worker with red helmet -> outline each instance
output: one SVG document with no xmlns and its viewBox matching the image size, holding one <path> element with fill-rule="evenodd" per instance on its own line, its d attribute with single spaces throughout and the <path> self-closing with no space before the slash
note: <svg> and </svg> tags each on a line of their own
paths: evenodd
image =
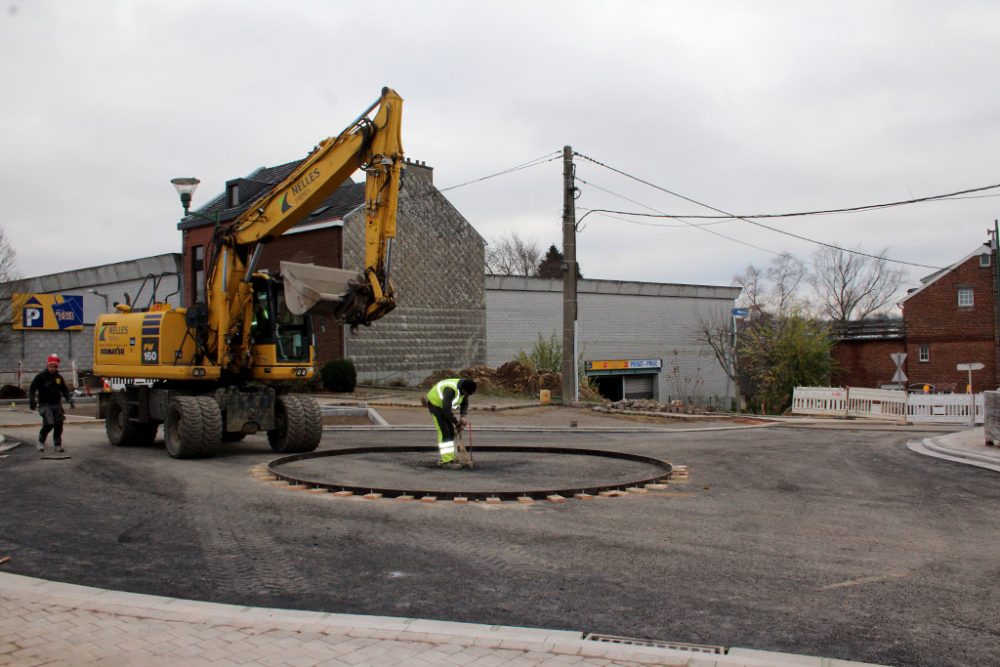
<svg viewBox="0 0 1000 667">
<path fill-rule="evenodd" d="M 46 446 L 46 439 L 50 430 L 53 434 L 53 440 L 54 450 L 59 453 L 64 452 L 62 445 L 63 424 L 65 417 L 61 402 L 62 398 L 66 399 L 71 407 L 75 407 L 72 397 L 64 380 L 59 371 L 60 357 L 56 354 L 51 354 L 47 360 L 46 369 L 40 373 L 32 380 L 29 390 L 29 405 L 32 410 L 37 409 L 43 420 L 43 424 L 39 434 L 39 438 L 37 446 L 38 451 L 44 453 Z"/>
</svg>

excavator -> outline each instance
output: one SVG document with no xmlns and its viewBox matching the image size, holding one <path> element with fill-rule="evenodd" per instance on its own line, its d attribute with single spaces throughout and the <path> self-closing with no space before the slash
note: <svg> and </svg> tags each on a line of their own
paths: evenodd
<svg viewBox="0 0 1000 667">
<path fill-rule="evenodd" d="M 287 392 L 289 383 L 314 376 L 315 353 L 309 315 L 331 314 L 357 330 L 388 314 L 396 306 L 390 274 L 392 241 L 396 234 L 396 217 L 404 160 L 401 137 L 402 98 L 390 88 L 383 88 L 381 96 L 339 135 L 324 140 L 283 180 L 262 194 L 232 224 L 215 226 L 206 276 L 205 300 L 183 308 L 153 301 L 143 309 L 127 302 L 97 319 L 94 340 L 94 374 L 125 382 L 121 390 L 100 395 L 98 409 L 112 446 L 151 444 L 161 424 L 167 453 L 174 458 L 210 457 L 219 451 L 223 442 L 238 441 L 248 434 L 266 432 L 271 449 L 280 453 L 309 452 L 317 448 L 322 434 L 321 411 L 314 398 Z M 365 244 L 363 272 L 281 261 L 277 273 L 257 268 L 263 249 L 309 215 L 358 168 L 365 172 Z M 187 217 L 196 179 L 174 179 Z"/>
</svg>

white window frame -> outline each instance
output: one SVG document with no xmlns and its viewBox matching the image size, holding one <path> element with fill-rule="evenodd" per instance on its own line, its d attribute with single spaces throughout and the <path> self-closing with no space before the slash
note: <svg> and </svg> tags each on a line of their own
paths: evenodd
<svg viewBox="0 0 1000 667">
<path fill-rule="evenodd" d="M 986 253 L 980 255 L 980 267 L 985 268 L 991 266 L 991 255 Z"/>
<path fill-rule="evenodd" d="M 970 287 L 958 287 L 958 307 L 970 307 L 974 306 L 974 288 Z M 963 299 L 963 297 L 967 297 L 967 299 Z"/>
<path fill-rule="evenodd" d="M 929 345 L 920 345 L 918 349 L 918 359 L 920 363 L 925 363 L 930 361 L 930 352 Z"/>
</svg>

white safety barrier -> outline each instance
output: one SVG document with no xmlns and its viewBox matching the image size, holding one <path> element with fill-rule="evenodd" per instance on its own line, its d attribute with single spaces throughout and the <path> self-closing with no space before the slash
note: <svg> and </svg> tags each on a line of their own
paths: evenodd
<svg viewBox="0 0 1000 667">
<path fill-rule="evenodd" d="M 907 395 L 905 391 L 899 390 L 886 390 L 848 387 L 848 404 L 847 415 L 851 417 L 860 417 L 903 421 L 907 413 Z"/>
<path fill-rule="evenodd" d="M 914 394 L 899 390 L 887 390 L 863 388 L 796 387 L 793 393 L 792 413 L 802 415 L 853 417 L 927 423 L 970 423 L 970 415 L 978 425 L 984 422 L 984 398 L 982 393 L 974 395 L 974 400 L 967 394 Z"/>
<path fill-rule="evenodd" d="M 826 416 L 842 416 L 846 415 L 848 391 L 844 388 L 820 387 L 796 387 L 793 393 L 792 414 Z"/>
<path fill-rule="evenodd" d="M 952 423 L 970 424 L 970 412 L 973 408 L 973 401 L 969 394 L 910 394 L 907 409 L 907 420 L 914 422 Z M 984 397 L 981 393 L 974 395 L 975 423 L 980 424 L 984 422 Z"/>
</svg>

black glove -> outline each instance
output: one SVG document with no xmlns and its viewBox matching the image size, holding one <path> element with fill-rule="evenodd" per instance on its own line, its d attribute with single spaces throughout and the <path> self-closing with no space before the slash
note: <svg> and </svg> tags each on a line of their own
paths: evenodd
<svg viewBox="0 0 1000 667">
<path fill-rule="evenodd" d="M 37 403 L 34 401 L 30 401 L 29 404 L 30 410 L 34 411 L 35 410 L 37 409 Z"/>
</svg>

